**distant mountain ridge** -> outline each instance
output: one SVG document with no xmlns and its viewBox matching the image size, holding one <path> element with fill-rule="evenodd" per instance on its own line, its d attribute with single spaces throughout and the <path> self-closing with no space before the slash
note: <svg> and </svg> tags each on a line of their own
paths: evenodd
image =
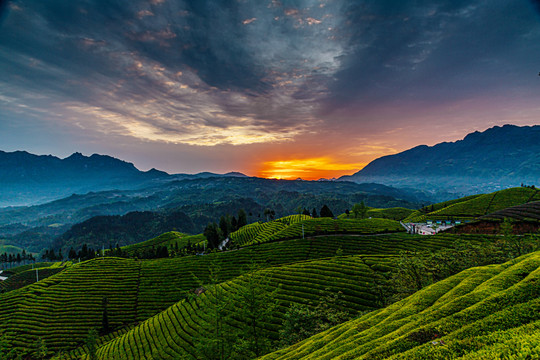
<svg viewBox="0 0 540 360">
<path fill-rule="evenodd" d="M 154 181 L 167 179 L 171 176 L 164 172 L 153 169 L 147 172 L 140 171 L 131 163 L 114 158 L 110 156 L 94 154 L 90 156 L 85 156 L 77 152 L 64 159 L 49 155 L 36 155 L 23 151 L 8 152 L 0 151 L 0 206 L 33 204 L 56 199 L 76 193 L 114 189 L 129 189 Z"/>
<path fill-rule="evenodd" d="M 408 186 L 422 189 L 435 188 L 462 194 L 475 193 L 491 190 L 496 190 L 511 186 L 518 186 L 522 183 L 535 184 L 540 178 L 540 125 L 519 127 L 514 125 L 505 125 L 501 127 L 496 126 L 481 132 L 470 133 L 462 140 L 440 143 L 433 146 L 421 145 L 397 154 L 382 157 L 373 161 L 360 171 L 350 176 L 344 176 L 339 179 L 360 182 L 370 181 L 395 186 Z"/>
<path fill-rule="evenodd" d="M 37 204 L 59 199 L 74 194 L 85 194 L 89 192 L 112 190 L 129 190 L 164 182 L 190 178 L 229 177 L 246 177 L 242 174 L 234 172 L 222 175 L 206 172 L 198 174 L 176 174 L 172 175 L 154 168 L 148 171 L 140 171 L 131 163 L 106 155 L 95 154 L 87 156 L 77 152 L 68 157 L 63 159 L 50 155 L 36 155 L 23 151 L 8 152 L 0 151 L 0 207 Z"/>
</svg>

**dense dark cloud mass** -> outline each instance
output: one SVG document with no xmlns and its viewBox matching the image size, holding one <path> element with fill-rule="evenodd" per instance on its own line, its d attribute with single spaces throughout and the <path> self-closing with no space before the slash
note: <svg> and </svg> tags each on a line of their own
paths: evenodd
<svg viewBox="0 0 540 360">
<path fill-rule="evenodd" d="M 125 157 L 137 143 L 160 157 L 166 144 L 191 156 L 180 160 L 189 172 L 194 162 L 203 162 L 215 155 L 207 147 L 231 154 L 230 168 L 247 159 L 234 148 L 260 144 L 266 154 L 274 143 L 300 154 L 307 148 L 325 142 L 341 157 L 372 153 L 372 148 L 380 149 L 380 154 L 410 145 L 397 139 L 396 129 L 411 129 L 420 125 L 433 129 L 465 126 L 461 132 L 508 122 L 527 125 L 538 118 L 537 96 L 540 52 L 540 6 L 537 0 L 437 0 L 433 1 L 370 0 L 348 1 L 340 0 L 88 0 L 17 0 L 0 2 L 0 138 L 8 147 L 27 149 L 33 147 L 28 138 L 43 128 L 40 150 L 54 153 L 81 150 L 96 152 L 115 151 Z M 202 146 L 205 150 L 193 155 Z"/>
</svg>

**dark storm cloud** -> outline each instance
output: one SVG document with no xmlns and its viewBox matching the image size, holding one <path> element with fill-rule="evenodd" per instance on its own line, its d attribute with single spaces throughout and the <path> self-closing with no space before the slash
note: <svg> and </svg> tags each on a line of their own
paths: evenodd
<svg viewBox="0 0 540 360">
<path fill-rule="evenodd" d="M 140 1 L 97 0 L 75 1 L 52 0 L 48 1 L 29 0 L 11 3 L 9 16 L 0 39 L 0 60 L 3 70 L 2 93 L 13 100 L 7 105 L 36 106 L 35 94 L 49 99 L 59 113 L 63 108 L 107 121 L 122 122 L 122 117 L 134 120 L 130 128 L 145 128 L 144 132 L 195 135 L 198 126 L 208 130 L 242 126 L 250 129 L 251 133 L 263 132 L 296 133 L 296 129 L 304 127 L 303 122 L 311 120 L 312 103 L 325 93 L 325 86 L 337 66 L 333 59 L 341 50 L 327 39 L 329 30 L 337 21 L 339 6 L 323 7 L 319 1 L 263 2 L 233 1 L 170 1 L 162 0 Z"/>
<path fill-rule="evenodd" d="M 0 3 L 7 9 L 0 30 L 0 108 L 12 117 L 16 114 L 27 121 L 37 117 L 105 135 L 126 135 L 149 141 L 175 142 L 193 145 L 242 144 L 290 140 L 302 134 L 326 133 L 338 123 L 346 125 L 370 121 L 362 115 L 365 109 L 385 109 L 390 103 L 428 102 L 433 106 L 450 101 L 510 92 L 516 96 L 530 92 L 533 87 L 531 74 L 537 75 L 540 53 L 540 33 L 534 0 L 414 1 L 382 0 L 359 1 L 311 0 L 282 1 L 214 0 L 20 0 Z M 385 122 L 377 122 L 376 127 L 383 129 Z"/>
<path fill-rule="evenodd" d="M 410 1 L 383 0 L 353 2 L 346 10 L 347 26 L 341 30 L 350 40 L 348 45 L 349 53 L 342 58 L 342 66 L 331 89 L 332 93 L 326 109 L 327 113 L 346 104 L 364 105 L 382 103 L 389 101 L 427 101 L 435 103 L 465 99 L 481 94 L 485 96 L 504 93 L 513 87 L 531 86 L 533 68 L 540 57 L 538 22 L 532 15 L 533 8 L 528 1 Z"/>
</svg>

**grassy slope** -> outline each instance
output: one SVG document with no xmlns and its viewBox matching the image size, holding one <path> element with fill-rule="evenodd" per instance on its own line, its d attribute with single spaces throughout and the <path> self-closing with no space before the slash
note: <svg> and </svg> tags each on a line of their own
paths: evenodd
<svg viewBox="0 0 540 360">
<path fill-rule="evenodd" d="M 401 207 L 394 207 L 392 208 L 369 208 L 366 215 L 367 217 L 376 218 L 387 219 L 399 221 L 404 219 L 409 216 L 415 212 L 415 210 L 405 208 Z M 353 213 L 351 212 L 348 217 L 345 213 L 338 216 L 338 218 L 353 218 Z"/>
<path fill-rule="evenodd" d="M 386 219 L 346 219 L 340 218 L 336 219 L 328 218 L 306 218 L 305 220 L 293 222 L 289 225 L 284 224 L 280 219 L 271 222 L 250 224 L 231 234 L 232 246 L 236 245 L 243 246 L 297 238 L 304 236 L 335 234 L 375 234 L 401 232 L 405 231 L 398 221 Z"/>
<path fill-rule="evenodd" d="M 457 236 L 447 235 L 428 237 L 395 234 L 378 236 L 356 236 L 320 237 L 309 239 L 301 239 L 257 245 L 238 250 L 208 255 L 139 261 L 115 258 L 96 259 L 71 266 L 60 273 L 34 284 L 0 295 L 0 330 L 7 333 L 9 343 L 22 348 L 32 348 L 38 337 L 43 337 L 49 349 L 56 351 L 63 349 L 72 349 L 83 342 L 90 327 L 101 327 L 102 309 L 101 302 L 104 296 L 109 299 L 109 322 L 114 330 L 145 320 L 184 298 L 187 291 L 199 286 L 196 276 L 204 283 L 208 282 L 208 270 L 212 262 L 217 262 L 221 268 L 220 274 L 224 282 L 241 275 L 245 270 L 245 265 L 255 263 L 264 268 L 335 256 L 338 249 L 344 255 L 364 254 L 368 265 L 378 270 L 388 270 L 386 256 L 393 256 L 400 250 L 441 248 L 454 241 Z"/>
<path fill-rule="evenodd" d="M 142 242 L 122 247 L 121 249 L 127 253 L 127 254 L 132 255 L 138 252 L 139 254 L 143 253 L 146 249 L 160 246 L 164 246 L 168 248 L 173 248 L 176 244 L 180 249 L 188 245 L 189 242 L 192 246 L 198 243 L 206 240 L 202 234 L 198 235 L 188 235 L 175 231 L 171 231 L 158 236 L 152 239 Z"/>
<path fill-rule="evenodd" d="M 485 216 L 481 217 L 481 220 L 489 220 L 500 221 L 507 218 L 516 222 L 524 221 L 529 222 L 536 223 L 540 223 L 540 201 L 536 201 L 507 208 L 493 212 Z"/>
<path fill-rule="evenodd" d="M 540 251 L 504 264 L 469 269 L 447 279 L 432 285 L 397 303 L 338 326 L 290 347 L 268 355 L 261 359 L 417 359 L 531 359 L 540 357 Z"/>
<path fill-rule="evenodd" d="M 448 202 L 434 205 L 434 211 L 427 214 L 423 214 L 418 211 L 412 214 L 403 221 L 407 222 L 421 222 L 427 219 L 436 220 L 444 220 L 452 217 L 458 219 L 471 219 L 513 206 L 523 204 L 528 202 L 540 200 L 540 191 L 535 189 L 518 187 L 520 188 L 512 188 L 478 196 L 458 199 L 452 203 Z M 441 204 L 446 206 L 441 207 Z"/>
</svg>

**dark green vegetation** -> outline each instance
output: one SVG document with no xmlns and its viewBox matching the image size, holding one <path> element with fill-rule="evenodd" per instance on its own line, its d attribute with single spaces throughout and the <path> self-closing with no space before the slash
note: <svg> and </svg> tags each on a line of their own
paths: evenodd
<svg viewBox="0 0 540 360">
<path fill-rule="evenodd" d="M 454 142 L 444 142 L 430 147 L 422 145 L 397 154 L 382 157 L 373 161 L 354 175 L 341 177 L 340 180 L 347 180 L 359 182 L 374 182 L 404 188 L 409 187 L 432 192 L 436 191 L 438 196 L 448 195 L 448 199 L 455 198 L 455 194 L 460 196 L 493 191 L 513 186 L 517 186 L 521 183 L 536 184 L 540 178 L 540 126 L 522 126 L 505 125 L 501 127 L 496 126 L 483 132 L 476 132 L 469 134 L 462 140 Z"/>
<path fill-rule="evenodd" d="M 100 249 L 104 246 L 108 248 L 112 246 L 123 246 L 141 242 L 160 234 L 171 230 L 175 230 L 188 233 L 194 232 L 194 226 L 190 218 L 184 213 L 179 211 L 165 213 L 155 212 L 135 212 L 129 213 L 123 216 L 98 216 L 71 227 L 72 228 L 54 241 L 54 248 L 62 249 L 65 254 L 71 247 L 76 251 L 81 248 L 82 244 L 87 244 L 87 246 Z"/>
<path fill-rule="evenodd" d="M 425 194 L 412 191 L 403 191 L 383 185 L 345 182 L 290 181 L 240 177 L 211 177 L 160 182 L 144 189 L 106 191 L 72 196 L 45 204 L 27 207 L 0 209 L 0 236 L 6 239 L 10 245 L 21 247 L 33 252 L 40 252 L 45 248 L 62 247 L 64 254 L 72 247 L 78 251 L 86 241 L 88 246 L 95 248 L 109 247 L 110 243 L 122 246 L 146 240 L 157 236 L 166 231 L 174 230 L 196 234 L 202 232 L 209 222 L 218 222 L 221 216 L 228 214 L 235 215 L 240 208 L 246 210 L 248 223 L 266 220 L 265 210 L 269 209 L 274 212 L 276 218 L 296 213 L 298 208 L 320 209 L 325 203 L 336 215 L 362 201 L 373 207 L 391 207 L 398 206 L 417 208 L 426 198 Z M 181 221 L 175 221 L 170 228 L 164 228 L 169 219 L 184 213 L 187 217 Z M 131 226 L 129 219 L 139 218 L 142 226 L 137 230 Z M 58 237 L 63 237 L 60 241 L 54 242 Z M 118 216 L 128 214 L 124 219 Z M 77 225 L 88 220 L 83 226 Z"/>
<path fill-rule="evenodd" d="M 411 215 L 415 211 L 413 210 L 401 207 L 389 208 L 372 208 L 368 207 L 364 217 L 371 218 L 377 218 L 394 220 L 399 221 L 404 219 Z M 348 214 L 344 213 L 344 214 L 339 215 L 339 218 L 355 218 L 355 213 L 351 210 Z"/>
<path fill-rule="evenodd" d="M 540 357 L 540 251 L 503 264 L 472 268 L 432 285 L 399 302 L 380 310 L 374 311 L 349 322 L 342 324 L 283 350 L 267 355 L 263 359 L 448 359 L 534 359 Z"/>
</svg>

